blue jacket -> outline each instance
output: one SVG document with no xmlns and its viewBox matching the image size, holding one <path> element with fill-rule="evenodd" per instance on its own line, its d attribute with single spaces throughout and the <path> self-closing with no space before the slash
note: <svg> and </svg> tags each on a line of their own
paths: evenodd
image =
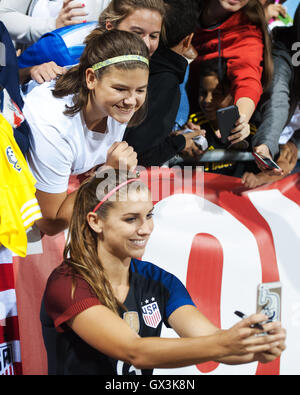
<svg viewBox="0 0 300 395">
<path fill-rule="evenodd" d="M 85 46 L 84 41 L 87 35 L 97 26 L 97 22 L 88 22 L 90 23 L 80 24 L 60 28 L 45 34 L 35 43 L 23 52 L 18 59 L 19 67 L 24 68 L 33 66 L 53 61 L 61 67 L 73 65 L 78 63 Z"/>
</svg>

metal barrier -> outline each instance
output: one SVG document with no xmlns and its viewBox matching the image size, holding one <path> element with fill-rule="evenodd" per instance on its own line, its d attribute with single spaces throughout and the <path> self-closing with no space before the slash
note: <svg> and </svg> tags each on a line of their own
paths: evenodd
<svg viewBox="0 0 300 395">
<path fill-rule="evenodd" d="M 222 149 L 215 149 L 217 150 L 207 151 L 201 156 L 201 160 L 196 162 L 200 164 L 206 162 L 216 162 L 229 161 L 240 162 L 253 161 L 254 158 L 251 152 L 237 151 L 230 151 Z M 181 163 L 186 162 L 178 155 L 176 155 L 165 164 L 166 166 L 171 167 Z M 300 149 L 298 152 L 298 159 L 300 159 Z"/>
</svg>

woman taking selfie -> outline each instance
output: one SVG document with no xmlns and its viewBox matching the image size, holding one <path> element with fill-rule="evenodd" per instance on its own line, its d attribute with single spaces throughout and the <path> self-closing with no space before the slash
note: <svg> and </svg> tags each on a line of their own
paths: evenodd
<svg viewBox="0 0 300 395">
<path fill-rule="evenodd" d="M 153 206 L 149 189 L 138 179 L 128 176 L 127 172 L 116 172 L 112 169 L 96 173 L 95 177 L 82 184 L 77 193 L 63 263 L 53 271 L 48 280 L 42 304 L 41 317 L 44 339 L 48 355 L 49 374 L 75 375 L 86 374 L 94 375 L 137 374 L 152 374 L 153 368 L 175 368 L 212 360 L 232 364 L 256 361 L 267 362 L 279 357 L 284 348 L 285 332 L 278 322 L 264 324 L 264 330 L 270 333 L 266 336 L 254 336 L 262 330 L 253 328 L 253 324 L 266 320 L 266 316 L 257 313 L 243 320 L 228 330 L 220 330 L 196 309 L 186 289 L 176 277 L 153 264 L 137 259 L 143 255 L 153 228 Z M 174 329 L 181 338 L 160 338 L 162 323 Z"/>
</svg>

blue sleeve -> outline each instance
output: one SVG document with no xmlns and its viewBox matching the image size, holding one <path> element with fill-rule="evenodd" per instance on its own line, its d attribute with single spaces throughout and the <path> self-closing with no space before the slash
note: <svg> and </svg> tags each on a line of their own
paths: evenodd
<svg viewBox="0 0 300 395">
<path fill-rule="evenodd" d="M 20 69 L 52 61 L 61 67 L 74 65 L 79 63 L 80 57 L 85 47 L 84 41 L 87 35 L 97 26 L 97 21 L 92 21 L 94 22 L 80 23 L 75 25 L 62 27 L 51 32 L 45 34 L 35 43 L 23 52 L 18 59 Z"/>
<path fill-rule="evenodd" d="M 18 59 L 19 67 L 24 68 L 33 66 L 48 62 L 53 61 L 57 64 L 62 67 L 67 65 L 74 64 L 70 56 L 69 51 L 64 42 L 61 36 L 55 33 L 48 33 L 43 36 L 35 43 L 29 47 L 22 53 Z"/>
<path fill-rule="evenodd" d="M 53 61 L 58 65 L 62 67 L 77 64 L 85 46 L 82 42 L 76 45 L 68 47 L 65 42 L 63 36 L 64 31 L 70 30 L 68 26 L 45 34 L 36 42 L 25 50 L 18 58 L 19 69 L 33 66 L 48 62 Z"/>
<path fill-rule="evenodd" d="M 148 262 L 140 261 L 135 261 L 138 267 L 139 272 L 147 277 L 157 281 L 163 285 L 167 292 L 167 300 L 165 308 L 166 319 L 177 309 L 182 306 L 187 305 L 195 305 L 185 286 L 183 284 L 176 276 L 153 264 Z M 168 324 L 165 322 L 166 326 Z"/>
</svg>

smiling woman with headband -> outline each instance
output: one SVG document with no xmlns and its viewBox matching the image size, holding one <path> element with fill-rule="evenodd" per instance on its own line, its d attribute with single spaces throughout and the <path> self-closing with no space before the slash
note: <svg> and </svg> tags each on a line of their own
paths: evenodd
<svg viewBox="0 0 300 395">
<path fill-rule="evenodd" d="M 265 324 L 263 330 L 270 332 L 268 336 L 254 336 L 263 331 L 251 326 L 267 317 L 260 314 L 252 315 L 227 330 L 219 330 L 196 308 L 187 290 L 177 277 L 153 264 L 139 259 L 143 255 L 153 229 L 153 205 L 150 192 L 144 183 L 128 174 L 112 170 L 97 172 L 96 176 L 82 184 L 77 194 L 66 247 L 64 253 L 64 262 L 52 272 L 48 280 L 42 304 L 41 317 L 44 339 L 48 357 L 49 374 L 66 375 L 105 375 L 152 374 L 153 368 L 175 368 L 213 360 L 233 364 L 256 361 L 269 362 L 280 356 L 284 348 L 285 333 L 279 322 Z M 181 338 L 159 338 L 163 323 L 176 331 Z"/>
<path fill-rule="evenodd" d="M 118 168 L 120 162 L 128 168 L 135 168 L 137 164 L 136 155 L 132 148 L 122 140 L 127 124 L 138 125 L 146 114 L 146 99 L 149 71 L 149 52 L 143 40 L 135 34 L 123 31 L 112 30 L 105 32 L 94 31 L 87 39 L 87 44 L 78 64 L 57 80 L 34 87 L 25 97 L 24 113 L 31 128 L 31 147 L 27 158 L 31 170 L 36 179 L 37 198 L 44 218 L 36 224 L 43 233 L 53 235 L 67 228 L 72 210 L 76 192 L 68 195 L 67 191 L 70 175 L 86 173 L 95 167 L 104 164 Z"/>
</svg>

